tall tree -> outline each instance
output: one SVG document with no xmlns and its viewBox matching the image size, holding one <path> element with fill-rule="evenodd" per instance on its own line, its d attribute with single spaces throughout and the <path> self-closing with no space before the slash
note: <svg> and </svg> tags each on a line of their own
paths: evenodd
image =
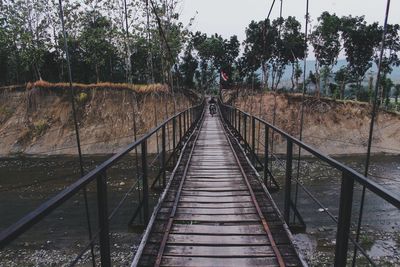
<svg viewBox="0 0 400 267">
<path fill-rule="evenodd" d="M 348 63 L 348 69 L 351 75 L 356 76 L 356 86 L 357 90 L 361 90 L 361 83 L 364 78 L 367 71 L 372 65 L 372 62 L 374 53 L 374 49 L 379 43 L 381 37 L 379 31 L 377 23 L 367 24 L 363 17 L 355 17 L 350 16 L 346 17 L 342 17 L 342 37 L 346 55 L 346 59 Z"/>
<path fill-rule="evenodd" d="M 81 46 L 83 53 L 84 59 L 86 63 L 93 67 L 95 71 L 95 78 L 96 82 L 100 82 L 100 77 L 101 69 L 105 67 L 107 58 L 113 53 L 114 49 L 112 45 L 107 38 L 111 29 L 111 24 L 109 20 L 105 17 L 101 15 L 99 11 L 88 11 L 85 15 L 83 21 L 83 26 L 82 33 L 80 37 Z"/>
<path fill-rule="evenodd" d="M 305 55 L 305 38 L 304 33 L 301 32 L 301 25 L 299 21 L 294 17 L 289 16 L 285 21 L 281 33 L 283 41 L 283 50 L 281 56 L 285 58 L 291 64 L 292 68 L 292 73 L 291 77 L 292 85 L 292 91 L 298 84 L 298 76 L 296 79 L 296 74 L 299 75 L 299 63 L 298 65 L 299 60 L 303 59 Z M 295 79 L 297 80 L 295 84 Z"/>
<path fill-rule="evenodd" d="M 310 40 L 313 47 L 316 59 L 315 64 L 315 72 L 316 84 L 317 96 L 320 97 L 321 73 L 321 68 L 323 68 L 325 73 L 323 81 L 326 96 L 329 94 L 329 88 L 327 85 L 327 79 L 334 65 L 336 65 L 338 56 L 341 48 L 340 41 L 340 30 L 341 22 L 340 18 L 335 15 L 328 12 L 323 12 L 321 16 L 317 20 L 318 23 L 315 27 L 313 31 L 310 36 Z"/>
</svg>

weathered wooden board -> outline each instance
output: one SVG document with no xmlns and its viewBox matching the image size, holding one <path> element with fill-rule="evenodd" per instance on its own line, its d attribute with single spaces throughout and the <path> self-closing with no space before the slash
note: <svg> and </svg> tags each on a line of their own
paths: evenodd
<svg viewBox="0 0 400 267">
<path fill-rule="evenodd" d="M 208 257 L 274 257 L 274 252 L 270 246 L 226 246 L 222 247 L 204 246 L 175 246 L 171 245 L 164 251 L 164 255 L 169 256 L 185 256 Z"/>
<path fill-rule="evenodd" d="M 178 267 L 182 266 L 189 267 L 235 267 L 241 266 L 242 267 L 270 266 L 279 266 L 276 260 L 272 257 L 245 258 L 226 258 L 204 257 L 180 257 L 166 256 L 162 258 L 161 266 L 174 266 Z"/>
<path fill-rule="evenodd" d="M 211 117 L 207 115 L 195 144 L 195 148 L 189 162 L 188 169 L 181 189 L 178 189 L 179 183 L 172 187 L 166 196 L 157 215 L 156 224 L 152 229 L 152 234 L 148 240 L 143 262 L 147 265 L 153 266 L 164 237 L 167 241 L 162 248 L 161 266 L 215 267 L 224 266 L 279 266 L 276 251 L 272 248 L 271 243 L 275 242 L 286 261 L 286 266 L 301 266 L 293 248 L 283 227 L 283 223 L 273 207 L 263 196 L 264 192 L 250 190 L 254 186 L 259 186 L 257 178 L 250 181 L 244 178 L 237 160 L 228 141 L 218 117 Z M 272 232 L 274 239 L 270 240 L 261 221 L 260 212 L 265 217 Z M 169 219 L 173 218 L 172 225 L 166 232 Z M 176 204 L 176 211 L 172 218 L 171 213 L 174 204 Z M 238 160 L 247 164 L 243 158 Z M 174 202 L 179 194 L 178 203 Z M 254 202 L 258 202 L 258 211 Z M 254 199 L 250 196 L 255 192 Z"/>
<path fill-rule="evenodd" d="M 260 221 L 260 217 L 256 214 L 243 214 L 225 215 L 227 214 L 221 215 L 213 215 L 191 214 L 179 213 L 175 216 L 175 220 L 180 221 L 204 222 L 215 222 L 219 223 L 232 222 L 258 222 Z"/>
<path fill-rule="evenodd" d="M 172 233 L 183 234 L 181 233 L 190 234 L 195 234 L 218 235 L 235 235 L 239 234 L 246 235 L 264 235 L 265 231 L 261 224 L 250 224 L 220 225 L 212 225 L 196 224 L 192 225 L 186 224 L 174 224 L 171 229 Z"/>
<path fill-rule="evenodd" d="M 177 234 L 170 234 L 168 238 L 167 244 L 186 244 L 191 245 L 195 244 L 202 245 L 218 246 L 223 245 L 265 245 L 270 244 L 267 235 L 255 235 L 251 236 L 247 235 L 234 235 L 230 236 L 222 235 L 199 235 Z"/>
</svg>

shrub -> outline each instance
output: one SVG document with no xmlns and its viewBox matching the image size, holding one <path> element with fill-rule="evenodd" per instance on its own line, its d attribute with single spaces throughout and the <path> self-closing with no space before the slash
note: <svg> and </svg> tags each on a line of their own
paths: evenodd
<svg viewBox="0 0 400 267">
<path fill-rule="evenodd" d="M 81 92 L 77 97 L 77 99 L 78 103 L 82 104 L 86 103 L 86 102 L 88 99 L 88 94 L 83 92 Z"/>
<path fill-rule="evenodd" d="M 37 136 L 41 136 L 46 130 L 49 126 L 48 122 L 46 120 L 42 119 L 34 123 L 34 134 Z"/>
</svg>

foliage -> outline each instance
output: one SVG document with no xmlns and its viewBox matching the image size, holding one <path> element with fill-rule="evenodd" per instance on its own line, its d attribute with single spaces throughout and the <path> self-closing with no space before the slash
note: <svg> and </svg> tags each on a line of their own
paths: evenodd
<svg viewBox="0 0 400 267">
<path fill-rule="evenodd" d="M 318 94 L 343 98 L 346 92 L 359 99 L 365 99 L 365 95 L 370 97 L 373 85 L 371 79 L 366 95 L 363 81 L 372 64 L 378 64 L 383 27 L 376 23 L 367 23 L 363 17 L 341 16 L 324 12 L 320 14 L 306 41 L 300 22 L 294 17 L 279 18 L 272 20 L 251 21 L 245 30 L 246 38 L 241 44 L 236 36 L 223 37 L 218 33 L 210 35 L 200 32 L 190 32 L 193 19 L 185 26 L 180 19 L 181 0 L 148 1 L 127 1 L 126 11 L 123 0 L 62 0 L 73 81 L 89 84 L 81 87 L 106 86 L 102 81 L 110 81 L 112 88 L 145 91 L 150 89 L 120 83 L 149 84 L 156 91 L 175 87 L 195 89 L 203 92 L 221 86 L 227 88 L 242 85 L 257 88 L 277 90 L 281 83 L 282 74 L 286 68 L 291 68 L 291 91 L 299 90 L 303 83 L 314 86 Z M 58 1 L 34 0 L 2 0 L 0 6 L 0 85 L 21 84 L 43 80 L 51 82 L 67 81 L 68 77 L 63 35 L 59 16 Z M 386 79 L 394 67 L 400 65 L 399 53 L 400 49 L 399 24 L 388 24 L 382 64 L 382 78 L 379 95 L 388 105 L 391 87 L 396 100 L 399 95 L 393 85 L 389 86 Z M 306 81 L 302 81 L 303 70 L 299 63 L 305 56 L 307 40 L 316 58 L 316 68 Z M 346 57 L 348 65 L 333 74 L 333 69 L 342 50 Z M 219 75 L 222 71 L 228 75 L 228 81 L 224 82 Z"/>
<path fill-rule="evenodd" d="M 317 95 L 319 96 L 320 92 L 320 79 L 322 74 L 319 72 L 321 67 L 324 71 L 324 75 L 323 79 L 326 92 L 328 96 L 329 89 L 327 85 L 327 80 L 329 76 L 331 70 L 336 63 L 339 55 L 340 49 L 340 36 L 339 31 L 341 24 L 341 19 L 334 14 L 331 15 L 329 12 L 323 12 L 321 16 L 317 18 L 318 23 L 315 27 L 310 37 L 310 41 L 314 49 L 314 53 L 316 58 L 315 70 L 316 70 L 315 76 L 317 81 L 316 82 Z"/>
<path fill-rule="evenodd" d="M 365 22 L 364 17 L 355 17 L 349 16 L 342 18 L 342 36 L 346 53 L 346 57 L 348 64 L 348 71 L 357 78 L 356 84 L 359 87 L 367 71 L 372 65 L 372 58 L 374 53 L 374 49 L 379 44 L 380 36 L 377 22 L 369 25 Z"/>
<path fill-rule="evenodd" d="M 163 84 L 138 84 L 116 83 L 103 82 L 101 83 L 87 84 L 77 83 L 73 83 L 73 88 L 80 90 L 101 89 L 124 90 L 130 90 L 134 91 L 138 93 L 168 93 L 170 89 L 167 85 Z M 69 89 L 69 83 L 50 83 L 42 80 L 32 83 L 28 83 L 26 87 L 27 90 L 32 90 L 33 88 L 40 89 L 51 89 L 55 90 L 62 89 Z"/>
</svg>

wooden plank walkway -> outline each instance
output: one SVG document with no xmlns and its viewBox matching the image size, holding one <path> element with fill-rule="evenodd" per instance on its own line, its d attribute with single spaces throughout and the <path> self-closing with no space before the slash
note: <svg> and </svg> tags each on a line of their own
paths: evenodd
<svg viewBox="0 0 400 267">
<path fill-rule="evenodd" d="M 133 265 L 146 266 L 303 266 L 295 251 L 282 221 L 274 206 L 269 203 L 258 203 L 261 185 L 255 193 L 251 185 L 255 183 L 254 177 L 249 178 L 242 165 L 243 161 L 238 156 L 225 132 L 223 125 L 218 116 L 211 117 L 207 111 L 203 124 L 194 140 L 193 145 L 186 161 L 181 162 L 180 172 L 170 186 L 152 224 L 148 230 L 150 234 L 142 242 L 143 249 L 135 258 Z M 273 214 L 273 221 L 268 219 L 268 214 Z"/>
</svg>

